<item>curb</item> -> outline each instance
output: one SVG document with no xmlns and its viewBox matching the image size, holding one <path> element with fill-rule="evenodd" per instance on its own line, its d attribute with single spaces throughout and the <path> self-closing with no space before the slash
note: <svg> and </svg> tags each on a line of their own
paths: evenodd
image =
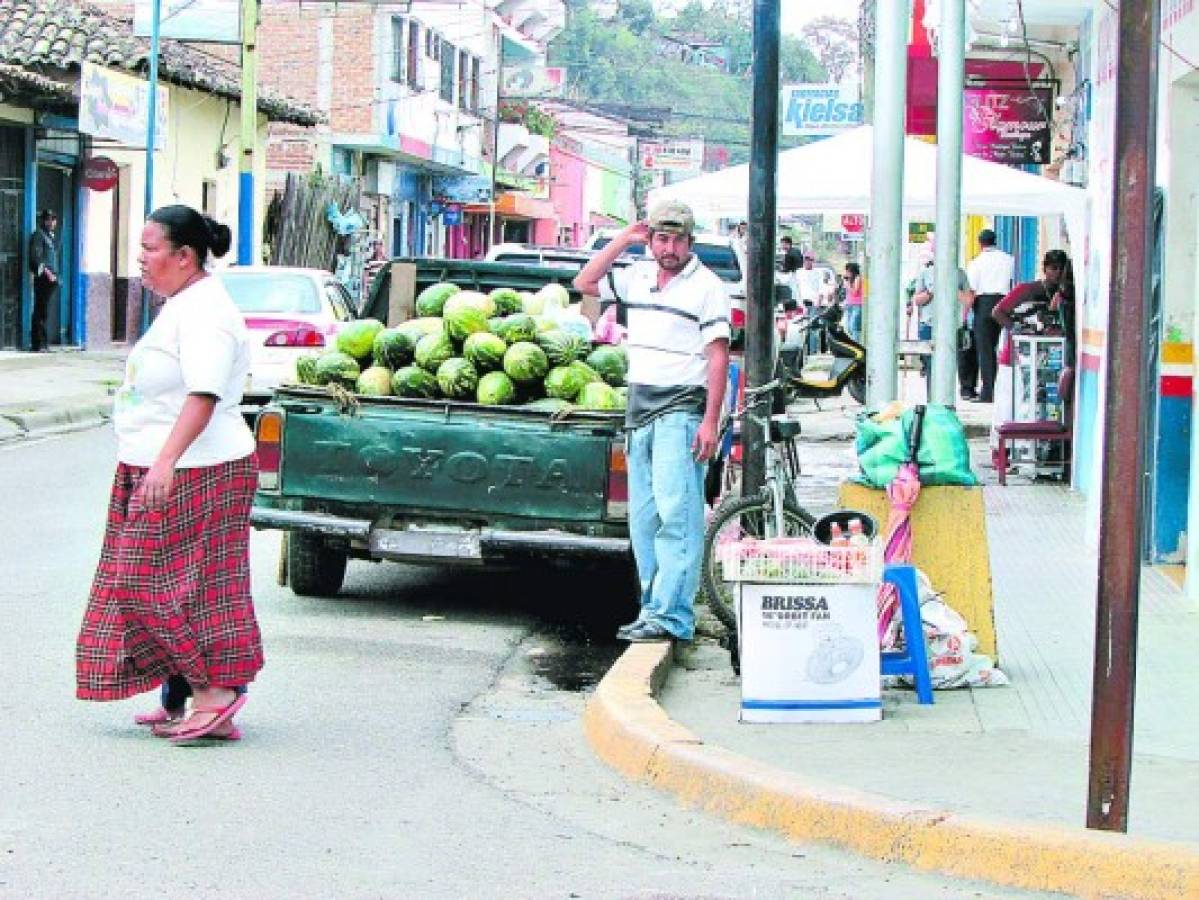
<svg viewBox="0 0 1199 900">
<path fill-rule="evenodd" d="M 0 412 L 0 444 L 39 436 L 87 429 L 101 425 L 108 421 L 111 415 L 112 398 L 45 408 L 24 412 Z"/>
<path fill-rule="evenodd" d="M 1172 898 L 1199 895 L 1199 847 L 1150 841 L 1107 833 L 963 815 L 835 785 L 789 773 L 709 744 L 667 716 L 655 699 L 673 663 L 671 644 L 632 644 L 597 686 L 584 712 L 584 732 L 596 755 L 629 778 L 670 793 L 687 804 L 746 825 L 775 831 L 790 839 L 829 843 L 880 860 L 1025 889 L 1064 892 L 1086 897 Z"/>
</svg>

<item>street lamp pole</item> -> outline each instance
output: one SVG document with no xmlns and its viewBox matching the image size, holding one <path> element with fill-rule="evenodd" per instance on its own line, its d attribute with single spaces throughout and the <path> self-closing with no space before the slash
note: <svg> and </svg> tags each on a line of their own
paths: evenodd
<svg viewBox="0 0 1199 900">
<path fill-rule="evenodd" d="M 867 407 L 874 409 L 896 399 L 898 395 L 897 362 L 898 309 L 901 284 L 903 209 L 906 78 L 906 46 L 911 0 L 885 0 L 876 4 L 875 55 L 873 103 L 873 161 L 871 191 L 870 274 L 868 308 Z"/>
<path fill-rule="evenodd" d="M 957 328 L 963 317 L 958 297 L 959 247 L 963 129 L 963 105 L 965 34 L 965 0 L 941 0 L 940 25 L 937 34 L 938 80 L 937 109 L 937 185 L 933 351 L 930 391 L 931 403 L 953 406 L 956 400 Z"/>
<path fill-rule="evenodd" d="M 755 0 L 753 12 L 753 41 L 754 45 L 751 149 L 749 173 L 746 326 L 746 383 L 750 388 L 769 383 L 774 371 L 774 253 L 777 216 L 777 173 L 779 93 L 780 0 Z M 759 492 L 764 483 L 768 416 L 745 415 L 743 426 L 744 457 L 742 494 L 746 496 Z"/>
</svg>

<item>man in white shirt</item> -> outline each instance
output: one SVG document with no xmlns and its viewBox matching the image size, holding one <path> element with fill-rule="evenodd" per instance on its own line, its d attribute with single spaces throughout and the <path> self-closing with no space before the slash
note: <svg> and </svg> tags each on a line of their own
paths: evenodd
<svg viewBox="0 0 1199 900">
<path fill-rule="evenodd" d="M 635 642 L 692 639 L 694 632 L 693 601 L 700 582 L 704 527 L 703 473 L 716 448 L 727 377 L 730 329 L 729 303 L 721 282 L 691 251 L 695 220 L 688 205 L 671 201 L 652 209 L 646 221 L 628 226 L 586 264 L 573 282 L 583 296 L 582 312 L 594 322 L 599 314 L 597 296 L 624 307 L 627 312 L 629 370 L 626 424 L 628 431 L 629 526 L 641 591 L 641 610 L 636 620 L 618 630 L 618 638 Z M 630 244 L 648 244 L 652 258 L 615 271 L 612 264 Z"/>
<path fill-rule="evenodd" d="M 996 354 L 1001 328 L 992 317 L 992 310 L 1012 288 L 1015 263 L 1013 257 L 997 248 L 995 231 L 984 228 L 978 236 L 981 253 L 966 266 L 969 286 L 974 295 L 974 335 L 981 379 L 981 389 L 977 402 L 992 403 L 996 371 Z"/>
</svg>

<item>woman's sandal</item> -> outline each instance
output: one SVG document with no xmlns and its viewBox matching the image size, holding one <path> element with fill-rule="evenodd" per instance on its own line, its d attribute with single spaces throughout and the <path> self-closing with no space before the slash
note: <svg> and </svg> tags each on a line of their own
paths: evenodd
<svg viewBox="0 0 1199 900">
<path fill-rule="evenodd" d="M 134 719 L 135 724 L 141 726 L 153 726 L 183 721 L 185 709 L 169 710 L 163 707 L 158 707 L 154 712 L 135 714 Z"/>
<path fill-rule="evenodd" d="M 193 740 L 209 736 L 224 723 L 231 719 L 247 702 L 247 695 L 243 693 L 235 696 L 234 700 L 224 707 L 213 707 L 193 706 L 191 716 L 169 734 L 169 739 L 176 743 Z M 196 713 L 214 716 L 210 721 L 198 727 L 188 728 L 187 723 Z"/>
</svg>

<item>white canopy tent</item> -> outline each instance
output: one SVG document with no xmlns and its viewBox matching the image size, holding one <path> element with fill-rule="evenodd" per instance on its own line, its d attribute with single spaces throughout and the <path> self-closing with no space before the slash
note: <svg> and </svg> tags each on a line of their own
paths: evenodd
<svg viewBox="0 0 1199 900">
<path fill-rule="evenodd" d="M 873 144 L 872 128 L 868 125 L 779 154 L 777 205 L 778 215 L 826 212 L 869 213 Z M 964 155 L 962 162 L 962 214 L 1033 216 L 1062 215 L 1077 257 L 1081 256 L 1087 217 L 1085 191 L 1031 173 Z M 668 198 L 688 203 L 699 218 L 740 218 L 746 215 L 749 192 L 749 166 L 743 164 L 671 184 L 649 192 L 649 208 Z M 905 140 L 904 209 L 908 219 L 935 219 L 937 146 L 908 136 Z"/>
</svg>

